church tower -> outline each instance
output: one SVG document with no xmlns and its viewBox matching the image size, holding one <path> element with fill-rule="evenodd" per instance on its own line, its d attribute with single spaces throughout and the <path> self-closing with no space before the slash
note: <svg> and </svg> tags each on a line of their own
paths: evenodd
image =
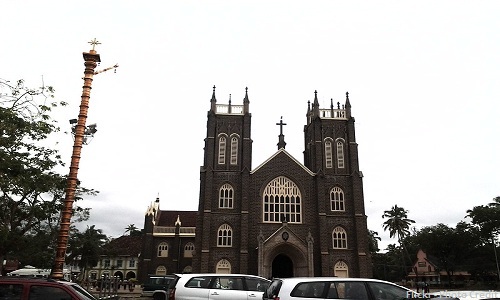
<svg viewBox="0 0 500 300">
<path fill-rule="evenodd" d="M 320 108 L 316 90 L 312 107 L 308 104 L 307 115 L 307 123 L 304 127 L 305 148 L 304 153 L 304 165 L 316 174 L 317 194 L 319 220 L 321 228 L 338 228 L 339 232 L 332 232 L 332 239 L 344 235 L 344 230 L 349 233 L 347 249 L 355 249 L 356 251 L 350 253 L 349 261 L 359 269 L 358 276 L 371 276 L 370 259 L 368 255 L 367 225 L 364 207 L 364 202 L 362 178 L 362 173 L 359 169 L 358 156 L 358 144 L 356 144 L 354 119 L 351 115 L 351 106 L 348 92 L 344 104 L 337 102 L 335 107 L 332 98 L 329 108 Z M 326 237 L 321 239 L 322 252 L 330 247 L 330 241 Z M 329 251 L 330 255 L 337 256 L 340 262 L 342 251 Z M 325 265 L 328 258 L 323 255 L 322 264 Z"/>
<path fill-rule="evenodd" d="M 251 117 L 249 110 L 249 102 L 248 91 L 246 87 L 243 105 L 232 105 L 230 94 L 228 104 L 217 104 L 214 85 L 207 123 L 207 131 L 204 150 L 204 163 L 200 171 L 200 190 L 199 213 L 197 223 L 196 258 L 193 263 L 194 269 L 203 272 L 212 272 L 216 269 L 221 270 L 225 269 L 224 258 L 231 257 L 239 257 L 241 261 L 247 262 L 246 251 L 246 240 L 233 236 L 234 229 L 238 229 L 239 237 L 248 234 L 248 207 L 247 198 L 252 158 Z M 239 269 L 239 263 L 232 261 L 232 269 Z M 214 232 L 219 233 L 214 241 Z M 214 246 L 222 251 L 213 251 Z"/>
</svg>

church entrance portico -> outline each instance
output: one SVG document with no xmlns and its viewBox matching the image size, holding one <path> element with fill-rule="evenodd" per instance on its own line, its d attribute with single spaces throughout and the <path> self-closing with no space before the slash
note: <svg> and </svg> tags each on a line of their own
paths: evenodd
<svg viewBox="0 0 500 300">
<path fill-rule="evenodd" d="M 312 252 L 309 245 L 299 238 L 285 225 L 276 232 L 266 239 L 261 234 L 259 238 L 258 256 L 259 256 L 258 265 L 259 275 L 268 278 L 280 277 L 284 278 L 288 277 L 309 276 L 313 276 L 314 272 L 312 261 Z"/>
</svg>

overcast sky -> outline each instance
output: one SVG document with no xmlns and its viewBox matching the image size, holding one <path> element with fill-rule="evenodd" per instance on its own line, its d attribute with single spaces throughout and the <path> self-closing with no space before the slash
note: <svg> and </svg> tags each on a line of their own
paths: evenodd
<svg viewBox="0 0 500 300">
<path fill-rule="evenodd" d="M 159 194 L 161 210 L 197 210 L 199 184 L 207 117 L 214 84 L 218 103 L 227 103 L 230 93 L 233 104 L 241 104 L 247 86 L 252 116 L 253 168 L 257 167 L 277 150 L 279 127 L 275 125 L 283 115 L 286 150 L 303 163 L 303 129 L 308 100 L 312 100 L 316 89 L 321 107 L 328 107 L 331 99 L 343 103 L 349 90 L 359 147 L 360 168 L 364 175 L 365 205 L 369 228 L 382 236 L 381 248 L 395 242 L 382 227 L 382 213 L 396 204 L 407 209 L 417 228 L 442 223 L 454 226 L 465 217 L 467 209 L 488 203 L 500 193 L 500 1 L 151 1 L 0 1 L 0 78 L 9 80 L 26 79 L 29 86 L 39 86 L 42 80 L 55 88 L 57 98 L 71 104 L 55 114 L 65 132 L 70 129 L 68 120 L 78 116 L 84 67 L 82 53 L 90 51 L 89 41 L 95 38 L 102 44 L 95 47 L 102 60 L 99 70 L 119 63 L 116 74 L 111 71 L 95 75 L 93 83 L 87 124 L 96 123 L 98 131 L 91 143 L 83 147 L 79 175 L 83 185 L 101 191 L 98 197 L 85 199 L 80 205 L 92 208 L 90 223 L 114 238 L 122 235 L 130 223 L 142 228 L 147 207 Z M 68 173 L 73 141 L 71 136 L 61 134 L 55 140 L 68 165 L 61 171 Z"/>
</svg>

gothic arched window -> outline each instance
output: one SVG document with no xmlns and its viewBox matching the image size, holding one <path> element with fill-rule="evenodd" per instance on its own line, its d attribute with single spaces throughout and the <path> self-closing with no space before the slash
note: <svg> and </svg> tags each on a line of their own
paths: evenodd
<svg viewBox="0 0 500 300">
<path fill-rule="evenodd" d="M 220 247 L 231 247 L 232 245 L 232 229 L 228 224 L 224 224 L 219 227 L 218 231 L 217 240 L 217 246 Z"/>
<path fill-rule="evenodd" d="M 194 252 L 195 248 L 194 244 L 191 242 L 187 242 L 184 248 L 184 257 L 193 257 Z"/>
<path fill-rule="evenodd" d="M 344 193 L 342 189 L 338 187 L 334 187 L 330 192 L 331 210 L 334 211 L 343 211 L 345 210 L 344 199 Z"/>
<path fill-rule="evenodd" d="M 271 181 L 265 188 L 263 194 L 263 221 L 270 223 L 288 222 L 293 223 L 302 223 L 301 212 L 301 194 L 299 188 L 294 182 L 283 176 L 279 176 Z"/>
<path fill-rule="evenodd" d="M 231 146 L 230 163 L 231 165 L 235 165 L 237 164 L 238 142 L 238 138 L 234 136 L 231 139 Z"/>
<path fill-rule="evenodd" d="M 164 242 L 163 242 L 158 245 L 158 257 L 168 257 L 168 244 Z"/>
<path fill-rule="evenodd" d="M 335 227 L 332 233 L 333 248 L 336 249 L 347 249 L 347 234 L 344 228 L 340 227 Z"/>
<path fill-rule="evenodd" d="M 226 149 L 226 138 L 225 136 L 221 136 L 219 139 L 219 143 L 218 160 L 218 164 L 223 164 L 225 163 Z"/>
<path fill-rule="evenodd" d="M 340 168 L 344 168 L 344 144 L 343 142 L 339 140 L 336 144 L 337 148 L 337 152 L 336 150 L 337 156 L 337 167 Z"/>
<path fill-rule="evenodd" d="M 332 168 L 333 166 L 333 156 L 332 145 L 332 141 L 328 139 L 325 142 L 325 164 L 326 168 Z"/>
<path fill-rule="evenodd" d="M 219 191 L 219 208 L 233 208 L 234 191 L 231 185 L 229 184 L 223 184 Z"/>
</svg>

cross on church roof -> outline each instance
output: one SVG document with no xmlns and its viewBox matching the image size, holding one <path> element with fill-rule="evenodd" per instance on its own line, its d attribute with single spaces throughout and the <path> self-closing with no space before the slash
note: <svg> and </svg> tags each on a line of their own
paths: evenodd
<svg viewBox="0 0 500 300">
<path fill-rule="evenodd" d="M 288 124 L 284 123 L 283 122 L 282 117 L 283 119 L 282 115 L 279 123 L 277 123 L 275 124 L 280 126 L 280 135 L 284 134 L 283 133 L 283 126 Z"/>
<path fill-rule="evenodd" d="M 286 144 L 285 140 L 284 142 L 283 127 L 284 125 L 288 125 L 285 123 L 284 124 L 282 118 L 282 115 L 279 123 L 277 123 L 275 124 L 280 126 L 280 130 L 279 141 L 277 145 L 278 145 L 278 150 L 282 148 L 285 148 Z"/>
<path fill-rule="evenodd" d="M 95 46 L 98 45 L 102 44 L 94 38 L 94 39 L 89 42 L 88 43 L 92 45 L 92 50 L 95 50 Z"/>
</svg>

